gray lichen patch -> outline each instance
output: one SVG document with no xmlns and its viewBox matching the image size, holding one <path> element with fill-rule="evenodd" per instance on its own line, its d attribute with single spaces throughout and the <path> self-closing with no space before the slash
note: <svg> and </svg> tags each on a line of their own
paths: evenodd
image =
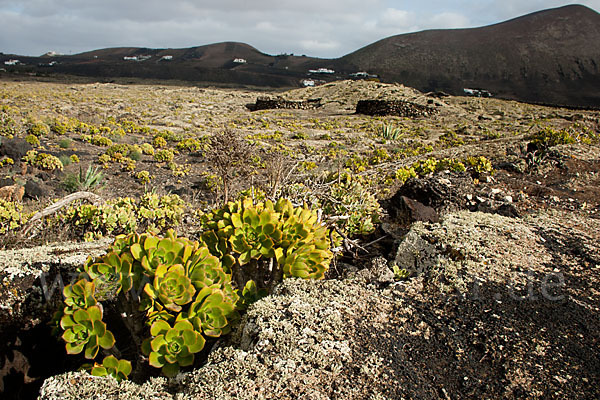
<svg viewBox="0 0 600 400">
<path fill-rule="evenodd" d="M 42 246 L 26 249 L 0 251 L 0 320 L 5 324 L 27 324 L 34 323 L 42 316 L 34 315 L 38 307 L 32 303 L 49 301 L 48 296 L 60 297 L 61 291 L 60 282 L 66 284 L 62 278 L 58 282 L 56 278 L 58 269 L 65 271 L 75 271 L 77 267 L 81 266 L 89 256 L 95 256 L 105 253 L 110 240 L 105 239 L 101 241 L 86 243 L 68 243 L 49 246 Z M 35 301 L 27 301 L 34 298 L 38 299 Z M 23 305 L 27 303 L 27 308 Z"/>
<path fill-rule="evenodd" d="M 45 381 L 40 391 L 39 399 L 52 400 L 81 399 L 112 400 L 121 399 L 156 400 L 168 400 L 173 398 L 168 392 L 166 388 L 166 378 L 153 378 L 141 386 L 129 381 L 123 381 L 119 383 L 112 377 L 98 377 L 92 376 L 85 372 L 70 372 L 65 374 L 50 378 Z"/>
<path fill-rule="evenodd" d="M 526 284 L 530 272 L 541 273 L 553 271 L 548 265 L 552 258 L 536 230 L 535 225 L 516 219 L 488 213 L 462 211 L 457 213 L 449 214 L 438 224 L 415 223 L 399 247 L 395 261 L 400 268 L 404 268 L 416 275 L 424 274 L 426 281 L 438 287 L 442 292 L 457 290 L 464 293 L 470 290 L 475 282 L 484 280 L 504 284 L 522 286 Z"/>
</svg>

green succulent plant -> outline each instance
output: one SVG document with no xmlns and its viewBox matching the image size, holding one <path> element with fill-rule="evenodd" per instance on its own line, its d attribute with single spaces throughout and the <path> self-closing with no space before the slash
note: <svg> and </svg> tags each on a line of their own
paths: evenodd
<svg viewBox="0 0 600 400">
<path fill-rule="evenodd" d="M 202 332 L 205 336 L 212 337 L 219 337 L 230 332 L 232 320 L 237 319 L 238 315 L 235 308 L 236 306 L 235 301 L 222 290 L 215 288 L 209 288 L 207 287 L 198 293 L 198 295 L 187 313 L 181 314 L 179 318 L 185 320 L 189 320 L 193 325 L 195 329 Z"/>
<path fill-rule="evenodd" d="M 112 333 L 106 329 L 106 325 L 102 320 L 102 310 L 99 306 L 95 305 L 85 309 L 78 309 L 74 311 L 72 315 L 66 314 L 61 318 L 60 325 L 64 330 L 62 337 L 66 342 L 66 350 L 68 354 L 78 354 L 85 350 L 84 354 L 86 358 L 91 359 L 95 358 L 99 350 L 99 347 L 106 349 L 113 347 L 115 339 Z"/>
<path fill-rule="evenodd" d="M 95 292 L 95 283 L 82 279 L 71 285 L 68 285 L 64 288 L 63 293 L 65 297 L 64 303 L 67 305 L 64 309 L 65 314 L 72 314 L 77 309 L 86 309 L 97 304 L 97 300 L 94 296 Z"/>
<path fill-rule="evenodd" d="M 104 358 L 102 364 L 95 363 L 90 371 L 91 375 L 96 376 L 112 376 L 119 382 L 127 378 L 132 370 L 132 366 L 130 361 L 126 360 L 119 360 L 115 357 L 111 355 Z"/>
<path fill-rule="evenodd" d="M 196 290 L 192 284 L 190 277 L 186 273 L 185 268 L 180 264 L 173 265 L 167 268 L 167 265 L 161 264 L 156 270 L 153 284 L 146 284 L 144 291 L 153 301 L 158 300 L 162 303 L 162 307 L 175 312 L 181 311 L 183 305 L 191 302 Z"/>
<path fill-rule="evenodd" d="M 259 288 L 264 289 L 267 284 L 272 285 L 284 277 L 306 277 L 322 279 L 333 255 L 329 249 L 330 242 L 328 229 L 318 222 L 317 213 L 305 207 L 294 207 L 288 199 L 281 199 L 275 203 L 269 200 L 255 204 L 251 199 L 247 198 L 226 204 L 223 208 L 215 210 L 204 215 L 202 239 L 212 254 L 224 260 L 223 264 L 230 267 L 238 288 L 244 288 L 251 279 Z"/>
<path fill-rule="evenodd" d="M 205 340 L 201 334 L 197 332 L 189 321 L 183 320 L 177 321 L 172 327 L 167 321 L 159 320 L 153 323 L 150 331 L 153 338 L 149 342 L 149 349 L 147 341 L 144 347 L 149 357 L 149 362 L 153 367 L 162 368 L 162 372 L 167 376 L 173 376 L 177 374 L 181 366 L 188 366 L 194 363 L 194 354 L 204 349 Z"/>
</svg>

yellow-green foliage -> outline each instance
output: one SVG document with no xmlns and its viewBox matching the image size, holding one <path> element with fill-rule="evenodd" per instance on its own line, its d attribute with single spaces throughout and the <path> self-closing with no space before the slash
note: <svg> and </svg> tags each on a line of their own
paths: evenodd
<svg viewBox="0 0 600 400">
<path fill-rule="evenodd" d="M 331 185 L 330 192 L 323 202 L 323 210 L 325 214 L 333 216 L 340 217 L 336 222 L 339 228 L 347 234 L 351 236 L 356 235 L 367 234 L 373 232 L 383 212 L 374 194 L 369 188 L 365 179 L 359 176 L 344 173 L 340 177 L 339 181 Z"/>
<path fill-rule="evenodd" d="M 143 154 L 148 155 L 154 155 L 155 151 L 153 146 L 149 143 L 143 143 L 140 147 Z"/>
<path fill-rule="evenodd" d="M 427 159 L 418 161 L 413 164 L 412 167 L 419 176 L 424 176 L 433 173 L 445 170 L 450 170 L 454 172 L 462 172 L 466 171 L 465 165 L 459 160 L 455 159 L 451 159 L 445 158 L 440 160 L 432 158 Z"/>
<path fill-rule="evenodd" d="M 330 243 L 328 229 L 318 221 L 317 213 L 305 207 L 294 207 L 289 200 L 281 199 L 275 203 L 269 201 L 254 203 L 252 199 L 248 198 L 234 202 L 230 202 L 220 209 L 213 210 L 203 216 L 203 226 L 205 230 L 201 237 L 213 255 L 219 257 L 225 266 L 233 271 L 233 275 L 239 288 L 244 287 L 252 280 L 261 288 L 271 285 L 286 277 L 295 277 L 321 279 L 328 268 L 333 255 L 329 249 Z"/>
<path fill-rule="evenodd" d="M 3 199 L 0 199 L 0 234 L 5 234 L 20 227 L 24 223 L 26 222 L 26 218 L 22 214 L 22 205 L 18 203 L 14 202 L 7 201 Z"/>
<path fill-rule="evenodd" d="M 178 177 L 184 177 L 188 175 L 191 168 L 190 164 L 180 165 L 172 161 L 167 162 L 167 166 L 172 172 L 173 176 Z"/>
<path fill-rule="evenodd" d="M 69 129 L 68 124 L 64 122 L 57 119 L 54 119 L 50 126 L 51 131 L 59 135 L 63 135 L 67 133 Z"/>
<path fill-rule="evenodd" d="M 162 148 L 167 146 L 167 142 L 164 138 L 160 136 L 157 136 L 153 139 L 152 144 L 155 148 Z"/>
<path fill-rule="evenodd" d="M 12 158 L 8 157 L 3 157 L 5 158 L 0 159 L 0 167 L 7 165 L 14 165 L 14 161 Z"/>
<path fill-rule="evenodd" d="M 57 169 L 62 171 L 64 166 L 63 165 L 59 158 L 49 154 L 43 153 L 39 153 L 35 150 L 30 150 L 22 159 L 29 164 L 38 168 L 50 171 Z"/>
<path fill-rule="evenodd" d="M 402 183 L 406 182 L 408 179 L 417 177 L 417 173 L 413 167 L 409 167 L 407 168 L 401 168 L 396 171 L 395 174 L 394 178 Z"/>
<path fill-rule="evenodd" d="M 71 162 L 74 163 L 79 163 L 80 161 L 79 157 L 75 154 L 72 154 L 70 157 Z"/>
<path fill-rule="evenodd" d="M 106 150 L 105 154 L 109 155 L 112 158 L 118 161 L 120 161 L 121 156 L 125 157 L 129 155 L 129 154 L 132 150 L 132 146 L 131 146 L 127 144 L 121 143 L 119 144 L 114 144 L 112 145 Z"/>
<path fill-rule="evenodd" d="M 48 135 L 50 132 L 50 128 L 45 123 L 41 122 L 34 122 L 28 127 L 27 132 L 28 134 L 37 136 L 38 137 Z"/>
<path fill-rule="evenodd" d="M 568 128 L 558 130 L 551 127 L 546 127 L 531 136 L 530 140 L 535 144 L 542 148 L 546 148 L 558 145 L 565 144 L 581 143 L 588 144 L 593 143 L 598 141 L 599 137 L 598 135 L 588 128 L 580 126 L 576 124 Z"/>
<path fill-rule="evenodd" d="M 186 151 L 194 152 L 202 150 L 204 150 L 208 147 L 206 143 L 201 142 L 199 139 L 193 138 L 187 138 L 177 143 L 177 149 L 181 151 L 187 150 Z"/>
<path fill-rule="evenodd" d="M 464 162 L 475 172 L 479 174 L 484 173 L 493 173 L 493 167 L 491 163 L 487 158 L 482 156 L 477 157 L 469 156 Z"/>
<path fill-rule="evenodd" d="M 141 183 L 144 184 L 144 185 L 149 183 L 153 177 L 152 177 L 148 171 L 144 170 L 143 171 L 139 171 L 136 175 L 136 179 Z"/>
<path fill-rule="evenodd" d="M 163 149 L 155 152 L 154 157 L 154 159 L 158 162 L 169 162 L 173 160 L 174 156 L 174 154 L 172 150 L 168 149 Z"/>
<path fill-rule="evenodd" d="M 28 143 L 35 147 L 39 147 L 40 145 L 40 141 L 38 137 L 32 134 L 28 134 L 25 139 L 27 143 Z"/>
<path fill-rule="evenodd" d="M 82 135 L 82 139 L 85 141 L 97 146 L 101 146 L 106 147 L 112 146 L 113 144 L 112 140 L 108 138 L 98 134 L 93 135 L 89 135 L 85 134 L 86 135 Z"/>
<path fill-rule="evenodd" d="M 9 138 L 13 138 L 18 132 L 16 121 L 10 116 L 2 110 L 0 113 L 0 136 L 8 137 Z"/>
<path fill-rule="evenodd" d="M 141 199 L 137 201 L 131 198 L 119 198 L 110 200 L 100 206 L 85 204 L 71 207 L 57 215 L 58 223 L 69 226 L 75 231 L 82 235 L 86 233 L 88 238 L 99 237 L 106 234 L 125 234 L 133 232 L 139 229 L 157 232 L 163 232 L 170 228 L 176 227 L 180 222 L 186 208 L 186 203 L 176 195 L 159 196 L 155 194 L 148 193 L 143 195 Z"/>
</svg>

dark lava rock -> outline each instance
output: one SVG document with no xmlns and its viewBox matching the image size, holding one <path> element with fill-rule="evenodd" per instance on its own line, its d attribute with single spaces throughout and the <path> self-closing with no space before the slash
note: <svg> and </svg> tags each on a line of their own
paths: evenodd
<svg viewBox="0 0 600 400">
<path fill-rule="evenodd" d="M 263 97 L 259 97 L 254 104 L 247 104 L 246 106 L 250 111 L 254 111 L 268 109 L 313 109 L 317 108 L 321 106 L 321 99 L 309 99 L 305 101 L 296 101 L 286 100 L 280 97 L 275 98 Z"/>
<path fill-rule="evenodd" d="M 22 157 L 26 155 L 27 151 L 32 150 L 32 146 L 23 139 L 21 138 L 17 138 L 9 139 L 3 138 L 2 142 L 0 146 L 0 156 L 4 156 L 9 157 L 16 161 L 20 160 Z"/>
<path fill-rule="evenodd" d="M 468 202 L 468 196 L 473 194 L 475 190 L 472 178 L 467 173 L 451 173 L 449 174 L 437 175 L 416 179 L 409 179 L 396 193 L 389 201 L 388 208 L 392 208 L 396 205 L 404 203 L 401 199 L 403 196 L 416 201 L 434 209 L 439 213 L 443 213 L 467 208 Z M 396 211 L 388 210 L 391 214 Z"/>
<path fill-rule="evenodd" d="M 16 183 L 10 178 L 3 178 L 1 179 L 0 180 L 0 188 L 3 187 L 8 186 L 10 186 Z"/>
<path fill-rule="evenodd" d="M 42 199 L 47 197 L 51 194 L 49 190 L 46 186 L 29 179 L 25 185 L 25 197 L 32 199 Z"/>
<path fill-rule="evenodd" d="M 407 117 L 411 118 L 418 117 L 424 117 L 429 116 L 437 112 L 435 109 L 418 104 L 399 100 L 359 100 L 355 109 L 357 114 L 361 114 L 375 116 L 381 116 L 392 115 L 402 117 Z"/>
<path fill-rule="evenodd" d="M 420 202 L 404 196 L 394 196 L 391 200 L 388 211 L 395 223 L 404 226 L 408 226 L 414 222 L 418 221 L 431 222 L 439 222 L 439 216 L 435 209 Z"/>
</svg>

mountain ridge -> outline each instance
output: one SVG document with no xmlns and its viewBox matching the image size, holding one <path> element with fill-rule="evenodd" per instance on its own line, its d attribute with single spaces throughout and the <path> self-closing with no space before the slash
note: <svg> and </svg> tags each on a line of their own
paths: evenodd
<svg viewBox="0 0 600 400">
<path fill-rule="evenodd" d="M 453 94 L 463 94 L 463 88 L 480 88 L 488 90 L 498 97 L 530 102 L 581 107 L 600 107 L 600 14 L 583 5 L 569 5 L 540 11 L 483 27 L 454 29 L 434 29 L 386 37 L 339 58 L 327 59 L 289 55 L 267 55 L 249 44 L 237 42 L 224 42 L 178 49 L 157 49 L 126 47 L 99 49 L 69 56 L 45 57 L 22 57 L 28 64 L 42 58 L 46 64 L 50 58 L 58 62 L 52 69 L 46 68 L 42 73 L 58 73 L 106 78 L 115 77 L 132 77 L 275 87 L 294 87 L 307 77 L 310 69 L 327 68 L 335 70 L 336 74 L 312 76 L 312 78 L 327 81 L 347 78 L 353 72 L 364 71 L 378 75 L 382 82 L 392 83 L 396 82 L 425 91 L 443 91 Z M 123 57 L 143 56 L 153 56 L 142 62 L 125 61 Z M 233 63 L 235 58 L 244 59 L 244 63 Z M 167 62 L 164 56 L 172 56 Z"/>
</svg>

